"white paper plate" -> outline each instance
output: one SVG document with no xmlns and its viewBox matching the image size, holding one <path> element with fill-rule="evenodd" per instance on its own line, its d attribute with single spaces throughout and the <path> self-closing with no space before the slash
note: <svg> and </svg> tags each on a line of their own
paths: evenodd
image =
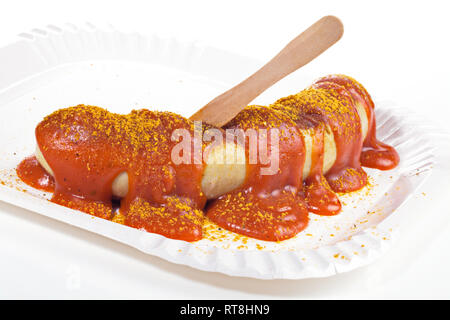
<svg viewBox="0 0 450 320">
<path fill-rule="evenodd" d="M 389 248 L 397 233 L 398 226 L 403 218 L 396 210 L 428 176 L 435 162 L 433 128 L 427 127 L 407 111 L 390 103 L 377 103 L 376 110 L 379 139 L 395 146 L 402 159 L 397 169 L 385 172 L 367 169 L 371 185 L 358 192 L 341 196 L 344 205 L 342 214 L 331 217 L 310 214 L 310 225 L 294 238 L 278 243 L 266 242 L 248 238 L 209 226 L 205 239 L 195 243 L 173 240 L 87 215 L 49 202 L 50 194 L 37 191 L 23 184 L 17 177 L 14 169 L 23 158 L 33 153 L 35 147 L 34 130 L 37 123 L 46 115 L 59 108 L 80 104 L 98 105 L 115 112 L 127 113 L 132 109 L 146 108 L 172 111 L 188 116 L 217 95 L 255 71 L 260 63 L 250 59 L 193 43 L 186 43 L 137 34 L 125 34 L 110 29 L 100 30 L 90 25 L 79 27 L 69 25 L 62 28 L 51 26 L 20 35 L 22 39 L 0 50 L 0 105 L 2 116 L 0 120 L 0 199 L 35 212 L 105 236 L 175 263 L 188 265 L 202 270 L 220 272 L 230 275 L 268 279 L 279 278 L 294 279 L 329 276 L 354 269 L 372 262 Z M 310 78 L 289 91 L 294 94 L 315 79 Z"/>
</svg>

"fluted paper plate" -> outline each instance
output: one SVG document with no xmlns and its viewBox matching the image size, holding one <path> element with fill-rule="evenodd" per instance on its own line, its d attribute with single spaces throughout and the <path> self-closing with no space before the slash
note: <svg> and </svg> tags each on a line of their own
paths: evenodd
<svg viewBox="0 0 450 320">
<path fill-rule="evenodd" d="M 294 238 L 278 243 L 268 242 L 247 238 L 218 228 L 211 224 L 205 227 L 205 239 L 194 243 L 174 240 L 111 222 L 60 206 L 48 201 L 52 195 L 28 187 L 18 179 L 14 169 L 23 158 L 33 153 L 35 147 L 34 130 L 38 122 L 46 115 L 60 108 L 80 104 L 98 105 L 114 112 L 128 113 L 132 109 L 144 108 L 173 111 L 188 116 L 210 100 L 257 69 L 259 63 L 254 60 L 198 44 L 137 34 L 125 34 L 110 28 L 100 29 L 88 24 L 81 27 L 67 25 L 63 27 L 51 26 L 21 34 L 18 41 L 0 49 L 0 106 L 2 114 L 0 121 L 0 199 L 54 219 L 94 232 L 175 263 L 187 265 L 201 270 L 219 272 L 230 275 L 269 279 L 279 278 L 292 279 L 329 276 L 369 264 L 384 253 L 391 245 L 404 218 L 395 210 L 408 199 L 429 174 L 436 160 L 434 149 L 438 140 L 433 135 L 434 127 L 428 127 L 405 110 L 392 103 L 377 103 L 376 112 L 379 138 L 397 148 L 401 158 L 400 165 L 394 170 L 384 172 L 368 169 L 371 184 L 361 191 L 341 196 L 344 211 L 337 216 L 327 217 L 310 214 L 310 225 Z M 315 78 L 309 78 L 305 83 L 289 89 L 291 93 L 298 92 Z"/>
</svg>

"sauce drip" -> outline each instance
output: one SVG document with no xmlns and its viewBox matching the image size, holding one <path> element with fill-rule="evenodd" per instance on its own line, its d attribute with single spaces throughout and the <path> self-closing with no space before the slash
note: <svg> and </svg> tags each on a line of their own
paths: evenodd
<svg viewBox="0 0 450 320">
<path fill-rule="evenodd" d="M 194 241 L 201 239 L 204 209 L 208 218 L 223 228 L 255 238 L 271 241 L 280 241 L 293 237 L 308 225 L 308 212 L 323 215 L 335 215 L 341 211 L 341 204 L 335 192 L 352 192 L 367 185 L 367 176 L 361 166 L 387 170 L 396 166 L 400 160 L 394 148 L 377 140 L 373 101 L 365 89 L 352 78 L 341 75 L 331 75 L 318 80 L 310 87 L 296 94 L 278 100 L 270 106 L 249 106 L 237 115 L 224 129 L 260 130 L 268 129 L 266 153 L 277 143 L 279 154 L 278 170 L 270 175 L 261 174 L 268 166 L 259 150 L 259 161 L 250 164 L 249 136 L 246 141 L 247 175 L 242 186 L 207 203 L 200 187 L 205 163 L 195 164 L 192 154 L 190 164 L 173 164 L 170 151 L 177 142 L 170 139 L 175 129 L 187 129 L 195 140 L 193 122 L 170 112 L 134 111 L 127 115 L 114 114 L 97 107 L 82 105 L 57 111 L 45 118 L 36 128 L 36 140 L 44 157 L 52 169 L 54 176 L 50 176 L 34 157 L 26 158 L 17 168 L 18 175 L 25 182 L 35 188 L 53 192 L 53 202 L 100 217 L 175 239 Z M 122 171 L 128 174 L 128 193 L 120 202 L 120 215 L 113 209 L 112 182 Z M 323 171 L 325 152 L 325 135 L 333 133 L 337 157 L 327 172 Z M 309 173 L 302 182 L 306 155 L 305 132 L 312 132 L 311 163 Z M 357 108 L 363 105 L 368 121 L 367 134 L 364 138 Z M 276 135 L 269 129 L 278 129 Z"/>
<path fill-rule="evenodd" d="M 304 187 L 307 206 L 309 211 L 321 215 L 333 215 L 338 214 L 341 210 L 341 204 L 339 198 L 331 189 L 327 181 L 323 175 L 324 147 L 324 142 L 325 126 L 322 121 L 315 125 L 315 133 L 313 136 L 310 175 L 304 180 Z"/>
<path fill-rule="evenodd" d="M 32 187 L 44 191 L 49 192 L 53 192 L 55 187 L 55 183 L 54 178 L 45 171 L 40 165 L 38 161 L 35 156 L 31 156 L 24 159 L 18 166 L 16 170 L 20 179 Z"/>
</svg>

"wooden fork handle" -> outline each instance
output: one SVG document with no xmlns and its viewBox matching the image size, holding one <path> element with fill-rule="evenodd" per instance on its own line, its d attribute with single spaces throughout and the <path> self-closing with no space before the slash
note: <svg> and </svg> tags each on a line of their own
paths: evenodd
<svg viewBox="0 0 450 320">
<path fill-rule="evenodd" d="M 326 16 L 319 20 L 298 36 L 289 43 L 272 59 L 265 65 L 251 76 L 234 87 L 214 99 L 189 118 L 192 120 L 201 120 L 207 123 L 218 127 L 222 126 L 231 120 L 254 99 L 264 91 L 284 77 L 308 63 L 318 56 L 341 38 L 343 33 L 343 26 L 340 20 L 333 16 Z"/>
</svg>

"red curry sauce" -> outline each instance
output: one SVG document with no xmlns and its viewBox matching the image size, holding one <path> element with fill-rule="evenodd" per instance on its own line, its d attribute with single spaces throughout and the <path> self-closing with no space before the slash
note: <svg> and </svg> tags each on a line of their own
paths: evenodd
<svg viewBox="0 0 450 320">
<path fill-rule="evenodd" d="M 51 201 L 101 217 L 176 239 L 195 241 L 202 238 L 202 228 L 206 199 L 201 189 L 201 180 L 205 164 L 174 164 L 171 159 L 171 150 L 175 143 L 171 139 L 172 131 L 180 128 L 187 129 L 193 135 L 193 123 L 177 114 L 144 110 L 134 111 L 127 115 L 114 114 L 98 107 L 78 106 L 59 110 L 45 118 L 36 128 L 36 139 L 41 151 L 54 173 L 54 178 L 45 171 L 34 157 L 25 159 L 17 168 L 18 175 L 23 181 L 36 188 L 54 192 Z M 348 192 L 358 190 L 367 184 L 367 176 L 360 165 L 385 170 L 395 167 L 400 160 L 394 148 L 376 140 L 374 105 L 367 91 L 355 80 L 346 76 L 338 75 L 321 78 L 309 88 L 295 95 L 280 99 L 269 107 L 251 106 L 244 110 L 224 128 L 259 129 L 278 128 L 279 170 L 273 175 L 261 175 L 262 164 L 247 164 L 247 178 L 240 188 L 209 202 L 205 211 L 209 219 L 228 230 L 263 240 L 278 241 L 293 237 L 308 225 L 308 211 L 325 216 L 340 213 L 341 204 L 335 192 Z M 120 201 L 120 213 L 123 219 L 117 219 L 112 206 L 112 182 L 122 172 L 127 172 L 129 177 L 128 194 Z M 329 129 L 333 131 L 336 148 L 336 161 L 327 173 L 323 174 L 324 146 L 324 132 Z M 314 129 L 311 168 L 308 177 L 302 182 L 303 167 L 305 160 L 305 144 L 302 130 Z M 356 103 L 363 105 L 368 119 L 368 134 L 363 139 L 360 120 L 356 108 Z M 268 135 L 268 149 L 274 142 L 274 136 Z"/>
</svg>

